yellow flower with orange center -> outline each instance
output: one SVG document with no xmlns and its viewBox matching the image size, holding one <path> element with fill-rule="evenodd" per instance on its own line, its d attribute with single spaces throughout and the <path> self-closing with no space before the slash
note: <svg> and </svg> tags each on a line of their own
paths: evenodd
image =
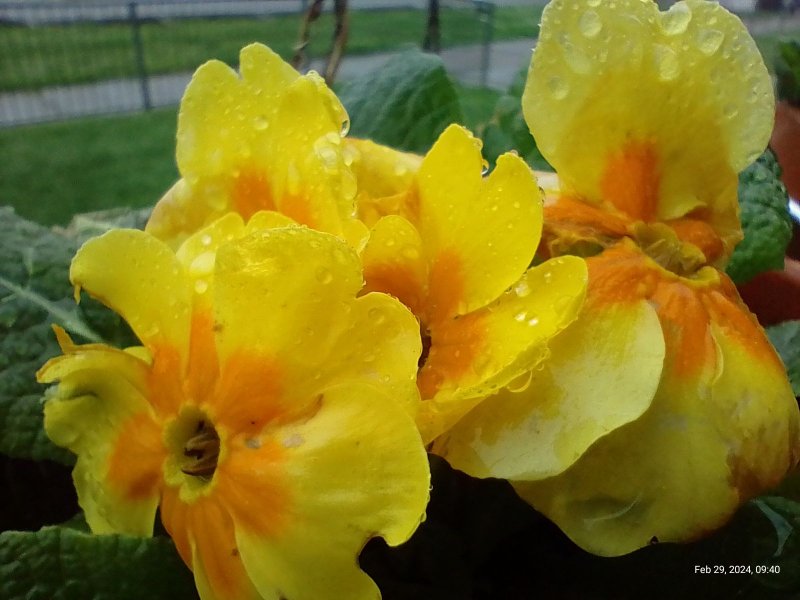
<svg viewBox="0 0 800 600">
<path fill-rule="evenodd" d="M 407 190 L 396 195 L 397 213 L 376 221 L 362 255 L 367 290 L 386 292 L 401 300 L 417 316 L 423 341 L 417 380 L 423 401 L 417 421 L 426 443 L 447 430 L 484 398 L 535 366 L 547 355 L 547 342 L 576 318 L 584 297 L 586 281 L 585 263 L 577 257 L 561 257 L 528 270 L 541 234 L 541 196 L 532 172 L 518 156 L 509 153 L 499 158 L 495 169 L 484 179 L 480 142 L 464 129 L 454 125 L 446 129 L 422 161 Z"/>
<path fill-rule="evenodd" d="M 78 454 L 73 478 L 92 532 L 151 536 L 156 508 L 184 561 L 191 567 L 202 599 L 261 599 L 375 598 L 379 593 L 373 581 L 358 568 L 356 558 L 368 538 L 382 535 L 391 546 L 407 541 L 422 519 L 430 490 L 426 455 L 412 417 L 419 399 L 414 380 L 420 348 L 417 321 L 399 302 L 383 294 L 356 296 L 363 283 L 356 253 L 334 236 L 301 228 L 265 229 L 257 214 L 248 226 L 233 213 L 192 235 L 176 252 L 143 231 L 116 230 L 85 243 L 72 262 L 71 280 L 123 315 L 144 346 L 121 351 L 101 344 L 75 345 L 61 329 L 57 333 L 64 355 L 50 360 L 37 374 L 41 382 L 60 382 L 45 406 L 45 429 L 52 440 Z"/>
<path fill-rule="evenodd" d="M 314 72 L 302 76 L 267 47 L 253 43 L 240 52 L 239 74 L 220 61 L 209 61 L 196 71 L 184 94 L 179 111 L 176 158 L 181 178 L 158 203 L 145 229 L 176 248 L 186 237 L 230 211 L 238 213 L 246 220 L 259 211 L 276 211 L 294 222 L 337 235 L 357 245 L 363 240 L 366 230 L 355 217 L 355 179 L 345 162 L 341 141 L 349 122 L 346 112 L 336 96 Z"/>
<path fill-rule="evenodd" d="M 506 391 L 481 404 L 462 421 L 462 427 L 439 440 L 433 449 L 468 474 L 511 479 L 518 493 L 553 520 L 581 547 L 601 555 L 620 555 L 656 541 L 683 541 L 696 538 L 724 523 L 741 503 L 777 483 L 800 459 L 800 414 L 781 362 L 729 279 L 714 267 L 724 264 L 741 235 L 736 192 L 737 173 L 762 152 L 770 133 L 773 106 L 769 75 L 742 23 L 715 3 L 687 0 L 661 14 L 653 2 L 622 0 L 613 3 L 555 0 L 546 9 L 523 100 L 525 116 L 545 158 L 557 169 L 558 177 L 543 178 L 548 197 L 544 212 L 546 244 L 550 254 L 575 253 L 588 257 L 589 285 L 585 306 L 579 319 L 551 343 L 552 355 L 521 394 Z"/>
</svg>

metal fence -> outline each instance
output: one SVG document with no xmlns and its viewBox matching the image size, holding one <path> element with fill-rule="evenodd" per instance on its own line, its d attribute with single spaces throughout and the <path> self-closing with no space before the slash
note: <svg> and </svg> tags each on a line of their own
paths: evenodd
<svg viewBox="0 0 800 600">
<path fill-rule="evenodd" d="M 308 0 L 136 0 L 131 2 L 107 0 L 103 2 L 80 3 L 46 2 L 0 3 L 0 127 L 86 116 L 143 110 L 177 104 L 194 68 L 213 57 L 235 66 L 240 48 L 254 40 L 266 43 L 286 58 L 292 55 Z M 408 0 L 404 5 L 380 0 L 351 0 L 348 56 L 380 53 L 422 43 L 425 29 L 427 0 Z M 486 81 L 494 4 L 483 0 L 442 1 L 442 23 L 452 28 L 451 37 L 456 43 L 479 44 L 483 50 L 480 56 L 481 80 Z M 325 14 L 315 25 L 307 54 L 313 58 L 325 56 L 331 43 L 333 17 Z"/>
</svg>

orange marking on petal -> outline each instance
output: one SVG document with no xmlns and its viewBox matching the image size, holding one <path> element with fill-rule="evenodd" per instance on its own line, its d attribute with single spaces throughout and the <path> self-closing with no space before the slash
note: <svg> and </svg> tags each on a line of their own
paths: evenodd
<svg viewBox="0 0 800 600">
<path fill-rule="evenodd" d="M 116 440 L 108 463 L 108 481 L 125 498 L 132 501 L 144 500 L 157 493 L 162 479 L 162 465 L 168 451 L 163 443 L 161 429 L 149 414 L 138 414 L 126 422 Z"/>
<path fill-rule="evenodd" d="M 670 361 L 676 374 L 682 377 L 697 377 L 702 371 L 714 368 L 717 358 L 717 351 L 711 335 L 709 315 L 701 300 L 701 292 L 678 280 L 665 281 L 661 280 L 651 298 L 657 312 L 664 336 L 667 360 Z"/>
<path fill-rule="evenodd" d="M 231 193 L 233 207 L 246 221 L 257 212 L 263 210 L 275 210 L 275 205 L 272 195 L 272 191 L 266 174 L 262 170 L 246 168 L 241 170 L 238 176 L 233 179 Z"/>
<path fill-rule="evenodd" d="M 168 487 L 163 491 L 159 510 L 162 522 L 173 541 L 184 563 L 191 568 L 192 564 L 192 555 L 188 532 L 188 506 L 179 499 L 179 487 Z"/>
<path fill-rule="evenodd" d="M 178 349 L 168 344 L 158 344 L 151 347 L 153 360 L 148 379 L 148 400 L 161 417 L 166 417 L 176 415 L 181 405 L 184 401 L 182 360 Z"/>
<path fill-rule="evenodd" d="M 703 297 L 703 302 L 706 307 L 713 322 L 724 330 L 727 335 L 738 343 L 758 361 L 769 364 L 781 373 L 785 372 L 784 367 L 781 361 L 756 318 L 745 305 L 739 296 L 734 284 L 727 276 L 721 274 L 721 284 L 718 288 L 707 290 Z"/>
<path fill-rule="evenodd" d="M 287 526 L 290 482 L 286 478 L 283 464 L 286 459 L 287 449 L 275 439 L 273 432 L 268 429 L 264 433 L 251 436 L 238 435 L 229 442 L 227 457 L 218 467 L 216 475 L 217 480 L 215 492 L 238 525 L 246 528 L 249 532 L 263 536 L 276 536 Z"/>
<path fill-rule="evenodd" d="M 365 285 L 362 294 L 374 291 L 392 295 L 399 300 L 415 314 L 418 318 L 422 317 L 423 306 L 425 301 L 425 292 L 423 283 L 415 275 L 412 269 L 402 264 L 382 263 L 384 264 L 371 264 L 365 268 L 364 273 Z"/>
<path fill-rule="evenodd" d="M 587 235 L 617 237 L 627 235 L 628 220 L 605 210 L 599 207 L 569 196 L 561 196 L 554 202 L 544 205 L 544 220 L 545 226 L 551 226 L 560 229 L 569 227 Z"/>
<path fill-rule="evenodd" d="M 282 388 L 281 370 L 274 359 L 249 352 L 242 351 L 229 357 L 222 368 L 221 374 L 209 402 L 214 411 L 214 422 L 238 433 L 258 432 L 268 423 L 283 416 L 286 411 L 286 406 L 280 403 Z"/>
<path fill-rule="evenodd" d="M 189 355 L 187 380 L 186 384 L 187 400 L 196 403 L 203 402 L 212 389 L 218 376 L 219 368 L 217 355 L 213 316 L 210 311 L 199 311 L 194 313 L 192 320 Z"/>
<path fill-rule="evenodd" d="M 659 195 L 660 174 L 659 169 L 659 158 L 653 143 L 629 140 L 618 153 L 613 155 L 608 159 L 600 182 L 601 192 L 604 199 L 635 220 L 652 221 L 657 214 Z"/>
<path fill-rule="evenodd" d="M 622 245 L 605 250 L 602 254 L 586 259 L 589 275 L 588 291 L 586 302 L 587 306 L 601 306 L 620 303 L 635 302 L 648 297 L 655 291 L 659 278 L 659 273 L 648 265 L 647 258 L 638 250 L 633 250 Z"/>
<path fill-rule="evenodd" d="M 308 198 L 305 195 L 291 194 L 286 193 L 280 200 L 278 210 L 298 223 L 306 226 L 310 228 L 317 228 L 316 221 L 311 211 Z"/>
<path fill-rule="evenodd" d="M 461 260 L 457 253 L 452 250 L 443 250 L 436 257 L 430 269 L 428 303 L 425 322 L 430 327 L 434 327 L 438 323 L 456 314 L 464 293 L 464 281 Z"/>
<path fill-rule="evenodd" d="M 666 222 L 675 232 L 680 240 L 693 244 L 705 255 L 707 262 L 712 263 L 722 256 L 724 249 L 724 244 L 712 226 L 703 220 L 690 218 L 682 218 Z"/>
<path fill-rule="evenodd" d="M 431 343 L 427 360 L 419 372 L 417 382 L 423 399 L 433 398 L 441 387 L 456 387 L 465 374 L 472 372 L 471 366 L 480 355 L 485 345 L 487 335 L 485 318 L 478 313 L 473 313 L 443 322 L 431 328 Z"/>
</svg>

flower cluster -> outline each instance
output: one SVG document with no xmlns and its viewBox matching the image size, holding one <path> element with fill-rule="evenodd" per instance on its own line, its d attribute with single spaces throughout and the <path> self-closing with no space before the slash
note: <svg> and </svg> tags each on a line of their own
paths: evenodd
<svg viewBox="0 0 800 600">
<path fill-rule="evenodd" d="M 557 174 L 538 177 L 514 152 L 502 155 L 488 175 L 479 140 L 458 124 L 446 128 L 424 158 L 347 136 L 348 116 L 337 98 L 314 73 L 301 76 L 261 44 L 242 49 L 238 73 L 216 60 L 201 66 L 189 84 L 180 107 L 176 156 L 181 178 L 157 204 L 144 231 L 113 230 L 84 244 L 72 262 L 71 281 L 125 317 L 142 345 L 122 350 L 101 344 L 75 345 L 63 330 L 56 331 L 63 353 L 40 369 L 40 382 L 60 382 L 45 406 L 45 427 L 51 439 L 78 455 L 73 479 L 91 531 L 152 536 L 156 511 L 194 577 L 201 598 L 374 598 L 377 586 L 356 564 L 366 540 L 381 535 L 391 546 L 405 542 L 424 518 L 430 483 L 426 448 L 473 476 L 503 478 L 582 546 L 601 555 L 628 552 L 653 540 L 687 540 L 722 523 L 742 500 L 777 482 L 797 462 L 800 419 L 782 364 L 721 270 L 739 236 L 735 175 L 764 148 L 769 129 L 769 77 L 742 25 L 716 4 L 687 0 L 664 13 L 642 0 L 555 0 L 547 7 L 523 102 L 527 122 Z"/>
</svg>

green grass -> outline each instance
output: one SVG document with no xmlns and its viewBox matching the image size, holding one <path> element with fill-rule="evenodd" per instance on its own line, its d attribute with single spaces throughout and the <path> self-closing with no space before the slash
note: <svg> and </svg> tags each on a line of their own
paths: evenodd
<svg viewBox="0 0 800 600">
<path fill-rule="evenodd" d="M 137 208 L 152 205 L 177 177 L 174 155 L 176 109 L 170 109 L 132 115 L 76 120 L 62 123 L 0 129 L 0 205 L 12 205 L 20 216 L 48 225 L 66 225 L 74 214 L 124 206 Z M 466 125 L 472 128 L 488 117 L 498 96 L 495 91 L 458 86 L 458 90 L 464 110 Z"/>
<path fill-rule="evenodd" d="M 0 26 L 0 90 L 33 89 L 50 85 L 98 81 L 103 79 L 136 76 L 137 70 L 130 27 L 126 24 L 85 24 L 79 25 L 32 27 Z M 192 70 L 209 58 L 217 58 L 235 65 L 240 47 L 254 41 L 264 42 L 284 57 L 292 56 L 301 21 L 297 14 L 259 18 L 192 19 L 142 23 L 141 30 L 146 68 L 152 74 Z M 426 16 L 425 11 L 405 10 L 352 11 L 347 49 L 348 54 L 363 54 L 411 45 L 418 46 L 423 38 Z M 483 27 L 475 10 L 466 9 L 443 9 L 441 17 L 441 34 L 443 47 L 480 42 L 483 38 Z M 535 36 L 542 8 L 508 7 L 496 10 L 493 38 L 497 40 Z M 325 55 L 330 45 L 333 24 L 330 15 L 325 15 L 313 24 L 308 53 L 312 57 Z"/>
<path fill-rule="evenodd" d="M 20 216 L 49 225 L 67 223 L 73 214 L 121 206 L 141 207 L 153 204 L 177 177 L 174 159 L 174 140 L 176 124 L 175 108 L 148 113 L 117 117 L 97 118 L 0 130 L 0 205 L 12 205 Z"/>
</svg>

